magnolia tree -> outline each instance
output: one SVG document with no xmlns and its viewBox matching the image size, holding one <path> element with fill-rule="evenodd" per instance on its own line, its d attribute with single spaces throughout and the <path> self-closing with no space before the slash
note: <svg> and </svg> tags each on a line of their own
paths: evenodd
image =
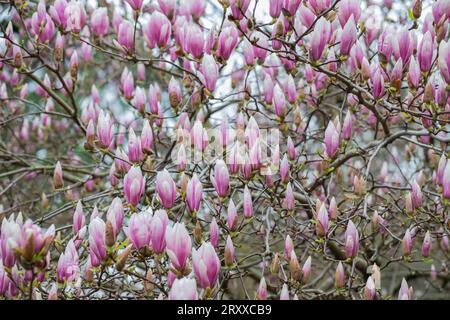
<svg viewBox="0 0 450 320">
<path fill-rule="evenodd" d="M 448 158 L 450 99 L 450 1 L 268 0 L 104 0 L 2 1 L 0 44 L 0 212 L 2 221 L 0 235 L 0 296 L 6 299 L 414 299 L 450 298 L 449 249 L 450 162 Z"/>
</svg>

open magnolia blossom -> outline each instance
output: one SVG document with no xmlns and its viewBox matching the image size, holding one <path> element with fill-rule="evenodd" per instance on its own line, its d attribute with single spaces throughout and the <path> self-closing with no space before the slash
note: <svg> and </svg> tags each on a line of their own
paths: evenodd
<svg viewBox="0 0 450 320">
<path fill-rule="evenodd" d="M 449 299 L 450 164 L 448 157 L 450 138 L 450 5 L 448 0 L 170 0 L 18 0 L 2 2 L 0 17 L 0 293 L 1 299 L 348 299 Z"/>
</svg>

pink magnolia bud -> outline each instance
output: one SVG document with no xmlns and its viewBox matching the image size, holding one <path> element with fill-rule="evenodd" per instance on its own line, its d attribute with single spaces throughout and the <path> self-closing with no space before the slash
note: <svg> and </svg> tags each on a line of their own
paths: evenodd
<svg viewBox="0 0 450 320">
<path fill-rule="evenodd" d="M 286 153 L 283 157 L 283 158 L 280 165 L 280 174 L 282 182 L 286 184 L 287 183 L 289 182 L 290 178 L 290 173 L 289 162 L 287 158 Z"/>
<path fill-rule="evenodd" d="M 441 41 L 439 47 L 438 64 L 440 72 L 447 85 L 450 84 L 450 41 Z"/>
<path fill-rule="evenodd" d="M 22 225 L 14 221 L 12 216 L 8 219 L 4 218 L 1 225 L 0 240 L 0 247 L 1 259 L 5 267 L 9 268 L 13 267 L 16 261 L 16 256 L 15 252 L 17 247 L 18 246 L 22 236 L 21 226 Z"/>
<path fill-rule="evenodd" d="M 340 143 L 339 138 L 339 132 L 332 121 L 330 121 L 325 131 L 324 143 L 325 147 L 325 152 L 328 158 L 332 159 L 337 153 L 338 152 Z"/>
<path fill-rule="evenodd" d="M 236 20 L 240 20 L 244 18 L 244 13 L 245 15 L 250 4 L 250 0 L 229 0 L 229 4 L 231 9 L 232 15 Z"/>
<path fill-rule="evenodd" d="M 236 46 L 238 39 L 238 32 L 234 24 L 230 24 L 223 28 L 219 36 L 218 41 L 218 45 L 216 55 L 225 61 L 229 59 L 231 54 Z"/>
<path fill-rule="evenodd" d="M 158 172 L 156 180 L 156 190 L 160 200 L 163 206 L 167 209 L 172 208 L 176 197 L 176 185 L 168 171 L 165 169 L 162 171 Z"/>
<path fill-rule="evenodd" d="M 286 109 L 286 99 L 284 94 L 278 84 L 276 84 L 274 88 L 273 95 L 273 99 L 272 104 L 273 102 L 275 112 L 278 117 L 283 117 L 285 113 Z"/>
<path fill-rule="evenodd" d="M 402 240 L 402 244 L 403 256 L 409 256 L 411 253 L 413 244 L 411 234 L 409 229 L 407 229 L 405 233 L 404 237 Z"/>
<path fill-rule="evenodd" d="M 217 222 L 215 218 L 213 218 L 210 224 L 210 241 L 213 246 L 213 247 L 217 247 L 219 239 L 219 228 Z"/>
<path fill-rule="evenodd" d="M 359 234 L 357 229 L 353 222 L 349 220 L 344 236 L 345 242 L 345 254 L 347 258 L 352 258 L 356 257 L 359 247 Z"/>
<path fill-rule="evenodd" d="M 325 206 L 325 203 L 322 203 L 322 204 L 317 215 L 316 233 L 318 237 L 325 237 L 328 232 L 329 225 L 329 221 L 328 212 Z"/>
<path fill-rule="evenodd" d="M 198 212 L 199 208 L 200 208 L 201 202 L 203 195 L 203 191 L 202 184 L 199 180 L 196 174 L 194 173 L 190 181 L 188 182 L 186 190 L 186 202 L 190 212 L 194 213 Z"/>
<path fill-rule="evenodd" d="M 145 189 L 145 179 L 142 175 L 142 171 L 141 171 L 140 167 L 136 167 L 132 166 L 124 178 L 124 192 L 127 202 L 134 206 L 138 205 L 143 194 Z"/>
<path fill-rule="evenodd" d="M 341 35 L 340 44 L 340 54 L 343 56 L 348 56 L 352 47 L 356 40 L 357 35 L 357 31 L 356 26 L 353 15 L 352 15 L 343 28 Z"/>
<path fill-rule="evenodd" d="M 292 16 L 293 17 L 297 11 L 302 1 L 300 0 L 284 0 L 283 7 L 288 16 Z M 310 4 L 312 5 L 313 1 L 312 0 Z M 329 0 L 324 0 L 327 1 Z"/>
<path fill-rule="evenodd" d="M 181 102 L 182 98 L 181 88 L 179 82 L 173 77 L 172 77 L 169 83 L 168 91 L 169 95 L 169 99 L 170 103 L 173 108 L 177 108 Z"/>
<path fill-rule="evenodd" d="M 286 239 L 285 240 L 284 251 L 284 255 L 286 260 L 290 260 L 291 254 L 291 253 L 294 249 L 294 245 L 292 240 L 290 236 L 291 235 L 287 235 Z"/>
<path fill-rule="evenodd" d="M 255 61 L 255 57 L 253 47 L 253 45 L 245 38 L 243 41 L 242 45 L 242 49 L 246 65 L 251 66 L 253 65 Z"/>
<path fill-rule="evenodd" d="M 190 254 L 192 245 L 191 243 L 191 239 L 188 232 L 185 227 L 184 223 L 176 223 L 172 226 L 167 226 L 165 238 L 166 238 L 166 250 L 172 265 L 175 269 L 181 272 L 186 268 L 187 260 Z"/>
<path fill-rule="evenodd" d="M 107 221 L 108 221 L 112 224 L 114 240 L 116 240 L 118 235 L 120 232 L 122 228 L 124 217 L 124 210 L 123 206 L 122 201 L 119 197 L 115 197 L 112 202 L 107 212 Z"/>
<path fill-rule="evenodd" d="M 197 120 L 191 130 L 191 141 L 196 150 L 203 151 L 206 147 L 207 139 L 205 139 L 205 131 L 202 124 L 200 120 Z"/>
<path fill-rule="evenodd" d="M 338 19 L 341 26 L 341 27 L 345 27 L 344 26 L 349 19 L 353 16 L 355 22 L 357 23 L 361 14 L 360 2 L 357 0 L 343 0 L 338 3 Z"/>
<path fill-rule="evenodd" d="M 400 57 L 406 65 L 407 64 L 413 52 L 416 48 L 416 40 L 408 29 L 405 27 L 395 34 L 396 39 L 392 41 L 394 55 L 397 61 Z"/>
<path fill-rule="evenodd" d="M 171 33 L 171 26 L 170 22 L 166 16 L 158 11 L 154 11 L 151 15 L 148 22 L 145 26 L 143 31 L 147 41 L 149 48 L 153 48 L 157 47 L 162 48 L 166 47 L 170 39 Z"/>
<path fill-rule="evenodd" d="M 123 96 L 126 98 L 124 99 L 130 100 L 133 98 L 134 94 L 134 88 L 135 90 L 133 75 L 126 67 L 121 75 L 120 84 Z"/>
<path fill-rule="evenodd" d="M 344 288 L 345 286 L 345 271 L 342 262 L 339 262 L 339 263 L 336 269 L 335 276 L 335 287 L 339 289 Z"/>
<path fill-rule="evenodd" d="M 152 217 L 148 211 L 143 211 L 136 213 L 132 214 L 130 218 L 128 223 L 128 227 L 126 231 L 127 235 L 134 247 L 138 250 L 146 246 L 149 246 L 151 242 L 151 229 Z"/>
<path fill-rule="evenodd" d="M 147 154 L 151 152 L 153 144 L 153 132 L 149 122 L 147 119 L 145 119 L 140 139 L 141 143 L 141 147 L 143 151 Z"/>
<path fill-rule="evenodd" d="M 90 222 L 88 230 L 89 232 L 90 261 L 92 266 L 95 267 L 99 266 L 103 260 L 107 256 L 106 247 L 106 242 L 105 237 L 106 227 L 105 222 L 98 217 L 96 217 Z"/>
<path fill-rule="evenodd" d="M 428 30 L 424 35 L 419 45 L 417 56 L 420 67 L 423 73 L 424 72 L 428 72 L 430 69 L 432 64 L 434 49 L 434 45 L 431 33 Z"/>
<path fill-rule="evenodd" d="M 302 275 L 303 273 L 302 279 L 302 283 L 305 284 L 307 283 L 310 277 L 311 273 L 311 267 L 312 259 L 310 255 L 305 262 L 302 268 Z"/>
<path fill-rule="evenodd" d="M 371 74 L 370 78 L 372 86 L 372 90 L 374 99 L 376 100 L 382 97 L 384 94 L 385 89 L 384 88 L 384 79 L 380 71 L 380 67 L 377 67 L 376 71 L 372 73 Z"/>
<path fill-rule="evenodd" d="M 274 84 L 272 78 L 269 74 L 266 74 L 264 79 L 263 86 L 264 101 L 268 104 L 272 104 L 274 95 Z M 283 97 L 283 98 L 279 97 L 277 98 L 279 99 L 283 99 L 284 98 L 284 94 Z M 283 92 L 280 89 L 281 93 Z M 276 102 L 280 102 L 279 100 Z M 277 93 L 280 94 L 280 92 Z"/>
<path fill-rule="evenodd" d="M 74 281 L 77 277 L 79 269 L 78 262 L 79 262 L 79 258 L 77 250 L 72 239 L 68 243 L 66 247 L 65 252 L 60 255 L 57 265 L 56 272 L 58 282 L 63 283 L 66 281 Z"/>
<path fill-rule="evenodd" d="M 430 253 L 432 243 L 431 238 L 430 232 L 428 231 L 427 231 L 424 238 L 422 246 L 421 251 L 423 257 L 428 257 Z"/>
<path fill-rule="evenodd" d="M 60 162 L 58 161 L 55 166 L 53 179 L 54 183 L 54 187 L 55 189 L 59 189 L 63 188 L 64 185 L 62 168 Z"/>
<path fill-rule="evenodd" d="M 170 291 L 168 296 L 169 300 L 198 300 L 198 296 L 196 283 L 195 279 L 189 279 L 185 277 L 180 279 L 175 279 L 173 283 Z M 161 0 L 158 2 L 162 2 Z"/>
<path fill-rule="evenodd" d="M 349 141 L 352 135 L 353 127 L 353 119 L 352 115 L 350 111 L 348 111 L 344 120 L 341 133 L 341 137 L 345 140 Z"/>
<path fill-rule="evenodd" d="M 323 54 L 325 47 L 330 39 L 331 33 L 331 25 L 324 17 L 320 17 L 315 26 L 311 35 L 310 44 L 310 54 L 311 60 L 316 61 L 320 60 Z"/>
<path fill-rule="evenodd" d="M 216 252 L 210 242 L 203 242 L 198 250 L 192 249 L 192 265 L 194 269 L 194 273 L 202 288 L 214 288 L 219 277 L 220 269 L 220 261 L 218 256 Z"/>
<path fill-rule="evenodd" d="M 187 26 L 185 42 L 183 46 L 184 50 L 189 52 L 193 57 L 197 59 L 201 58 L 204 53 L 205 41 L 203 32 L 199 26 L 195 24 L 188 24 Z"/>
<path fill-rule="evenodd" d="M 447 199 L 450 199 L 450 161 L 447 161 L 443 175 L 442 180 L 442 196 Z"/>
<path fill-rule="evenodd" d="M 204 84 L 207 89 L 211 92 L 213 92 L 216 86 L 216 84 L 219 74 L 219 70 L 216 62 L 212 56 L 210 55 L 204 55 L 201 66 L 201 72 L 203 76 L 204 80 Z"/>
<path fill-rule="evenodd" d="M 408 82 L 411 88 L 416 88 L 419 86 L 421 78 L 420 70 L 415 58 L 413 57 L 412 57 L 409 64 L 408 77 Z"/>
<path fill-rule="evenodd" d="M 136 136 L 135 132 L 134 132 L 133 128 L 130 128 L 128 142 L 128 157 L 131 162 L 137 163 L 143 160 L 144 156 L 142 151 L 140 138 Z"/>
<path fill-rule="evenodd" d="M 445 153 L 443 153 L 440 158 L 438 165 L 437 172 L 437 180 L 438 184 L 442 185 L 447 162 L 447 157 L 446 159 Z"/>
<path fill-rule="evenodd" d="M 283 285 L 280 295 L 280 300 L 290 300 L 289 292 L 289 288 L 288 288 L 287 284 L 283 284 Z"/>
<path fill-rule="evenodd" d="M 169 221 L 167 214 L 165 210 L 157 210 L 151 220 L 150 226 L 151 242 L 151 246 L 154 253 L 159 254 L 163 253 L 165 249 L 166 245 L 165 235 L 167 226 Z"/>
<path fill-rule="evenodd" d="M 253 204 L 250 190 L 249 190 L 247 184 L 244 189 L 243 205 L 244 217 L 248 219 L 252 217 L 254 213 L 253 210 Z"/>
<path fill-rule="evenodd" d="M 284 206 L 286 210 L 290 211 L 294 210 L 295 206 L 295 202 L 294 195 L 290 182 L 288 182 L 286 189 L 284 202 Z"/>
<path fill-rule="evenodd" d="M 64 30 L 66 29 L 67 25 L 67 21 L 68 15 L 66 15 L 65 9 L 68 5 L 68 3 L 64 0 L 55 0 L 54 4 L 49 8 L 49 13 L 52 18 L 58 26 L 59 26 Z"/>
<path fill-rule="evenodd" d="M 126 1 L 131 7 L 134 11 L 140 11 L 142 7 L 143 3 L 143 0 L 126 0 Z"/>
<path fill-rule="evenodd" d="M 169 19 L 172 19 L 176 6 L 176 0 L 158 0 L 158 3 L 161 10 Z"/>
<path fill-rule="evenodd" d="M 227 211 L 227 226 L 230 231 L 234 231 L 237 225 L 237 211 L 234 203 L 232 199 L 230 199 L 230 200 Z"/>
<path fill-rule="evenodd" d="M 109 113 L 105 113 L 101 110 L 98 117 L 97 128 L 97 135 L 99 142 L 100 146 L 103 148 L 107 148 L 111 145 L 114 132 L 114 127 L 110 119 L 110 117 Z"/>
<path fill-rule="evenodd" d="M 67 17 L 67 26 L 69 30 L 75 33 L 79 33 L 82 29 L 85 23 L 86 19 L 86 13 L 84 7 L 84 5 L 79 1 L 75 0 L 71 0 L 64 10 L 64 16 Z"/>
<path fill-rule="evenodd" d="M 104 36 L 108 33 L 109 25 L 109 20 L 107 8 L 103 7 L 98 7 L 100 8 L 95 9 L 91 15 L 91 27 L 94 34 L 100 37 Z"/>
<path fill-rule="evenodd" d="M 287 140 L 287 153 L 289 157 L 290 160 L 292 161 L 296 160 L 297 156 L 297 149 L 296 151 L 295 146 L 290 136 L 289 136 Z"/>
<path fill-rule="evenodd" d="M 219 197 L 225 197 L 228 195 L 230 186 L 229 179 L 229 174 L 228 169 L 224 161 L 220 159 L 216 162 L 214 169 L 214 176 L 211 176 L 211 181 Z"/>
<path fill-rule="evenodd" d="M 73 228 L 74 234 L 78 234 L 78 233 L 85 224 L 85 217 L 81 201 L 78 201 L 74 214 L 73 219 Z"/>
<path fill-rule="evenodd" d="M 412 287 L 408 287 L 408 284 L 404 278 L 403 277 L 402 281 L 398 296 L 398 300 L 411 300 L 413 297 L 413 289 Z"/>
<path fill-rule="evenodd" d="M 301 5 L 299 8 L 298 13 L 299 11 L 299 17 L 301 22 L 306 28 L 310 28 L 316 19 L 316 15 L 314 13 L 311 9 L 304 5 Z"/>
<path fill-rule="evenodd" d="M 376 293 L 375 284 L 371 276 L 367 280 L 366 285 L 364 289 L 364 296 L 366 300 L 374 300 L 376 297 Z"/>
<path fill-rule="evenodd" d="M 144 89 L 140 87 L 137 87 L 135 93 L 132 103 L 133 105 L 138 111 L 143 112 L 145 111 L 146 99 L 146 94 Z"/>
<path fill-rule="evenodd" d="M 335 197 L 332 197 L 328 211 L 328 212 L 330 219 L 337 219 L 338 209 Z"/>
<path fill-rule="evenodd" d="M 224 261 L 226 266 L 230 267 L 234 264 L 235 258 L 235 249 L 231 238 L 229 234 L 227 237 L 224 253 Z"/>
<path fill-rule="evenodd" d="M 266 300 L 267 296 L 267 287 L 266 282 L 264 277 L 262 277 L 259 284 L 256 295 L 256 298 L 259 300 Z"/>
<path fill-rule="evenodd" d="M 270 0 L 269 3 L 269 12 L 270 16 L 274 19 L 278 18 L 280 16 L 283 5 L 283 0 Z"/>
<path fill-rule="evenodd" d="M 415 209 L 422 207 L 422 192 L 421 188 L 415 179 L 412 183 L 412 188 L 411 195 L 412 203 Z"/>
</svg>

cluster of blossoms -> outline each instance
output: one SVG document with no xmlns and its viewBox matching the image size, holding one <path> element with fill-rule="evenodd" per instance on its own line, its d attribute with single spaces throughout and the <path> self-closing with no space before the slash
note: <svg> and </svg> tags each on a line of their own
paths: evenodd
<svg viewBox="0 0 450 320">
<path fill-rule="evenodd" d="M 10 13 L 0 21 L 0 162 L 0 296 L 9 299 L 267 299 L 382 299 L 449 298 L 450 164 L 447 148 L 450 141 L 450 1 L 340 0 L 117 0 L 105 1 L 61 0 L 15 1 L 4 4 Z"/>
</svg>

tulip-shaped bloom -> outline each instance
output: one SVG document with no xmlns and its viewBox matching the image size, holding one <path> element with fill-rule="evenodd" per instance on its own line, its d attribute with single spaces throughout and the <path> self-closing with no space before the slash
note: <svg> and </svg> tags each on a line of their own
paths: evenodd
<svg viewBox="0 0 450 320">
<path fill-rule="evenodd" d="M 146 38 L 149 48 L 153 48 L 157 47 L 162 48 L 166 47 L 170 39 L 171 33 L 171 23 L 165 15 L 158 11 L 154 11 L 151 15 L 148 22 L 144 28 L 144 34 Z"/>
<path fill-rule="evenodd" d="M 217 193 L 220 197 L 225 197 L 228 195 L 229 191 L 230 184 L 229 183 L 229 172 L 227 167 L 224 161 L 220 159 L 216 163 L 215 167 L 214 168 L 214 176 L 211 176 L 211 181 Z"/>
<path fill-rule="evenodd" d="M 142 150 L 146 153 L 150 153 L 152 150 L 153 143 L 154 139 L 153 136 L 153 132 L 149 122 L 147 118 L 144 122 L 143 128 L 141 134 L 140 140 L 141 142 L 141 146 Z"/>
<path fill-rule="evenodd" d="M 165 238 L 166 228 L 168 224 L 169 220 L 167 214 L 165 210 L 157 210 L 151 220 L 150 230 L 151 236 L 151 245 L 153 252 L 159 254 L 163 252 L 166 246 Z"/>
<path fill-rule="evenodd" d="M 407 229 L 405 233 L 404 237 L 402 240 L 402 244 L 403 256 L 408 256 L 411 254 L 413 245 L 411 233 L 409 229 Z"/>
<path fill-rule="evenodd" d="M 305 262 L 302 268 L 302 283 L 305 284 L 307 283 L 310 277 L 311 273 L 311 269 L 312 259 L 310 255 Z"/>
<path fill-rule="evenodd" d="M 322 203 L 322 204 L 317 215 L 316 233 L 318 237 L 323 237 L 327 234 L 329 226 L 329 221 L 328 212 L 325 206 L 325 203 Z"/>
<path fill-rule="evenodd" d="M 293 251 L 294 247 L 293 241 L 292 240 L 290 236 L 291 235 L 287 235 L 286 239 L 285 240 L 284 251 L 284 255 L 286 259 L 286 260 L 290 260 L 292 251 Z"/>
<path fill-rule="evenodd" d="M 443 153 L 440 158 L 436 174 L 437 181 L 439 185 L 442 185 L 443 181 L 444 173 L 446 168 L 447 160 L 445 153 Z"/>
<path fill-rule="evenodd" d="M 430 31 L 427 31 L 423 37 L 421 42 L 419 45 L 417 56 L 420 68 L 422 72 L 427 72 L 430 70 L 432 63 L 433 58 L 434 46 L 433 40 Z"/>
<path fill-rule="evenodd" d="M 328 212 L 330 219 L 337 219 L 338 209 L 335 197 L 333 197 L 330 202 L 330 206 L 329 207 Z"/>
<path fill-rule="evenodd" d="M 250 0 L 230 0 L 229 3 L 231 9 L 232 15 L 236 20 L 240 20 L 244 18 L 244 14 L 246 13 L 248 8 L 250 4 Z"/>
<path fill-rule="evenodd" d="M 413 289 L 412 287 L 408 287 L 408 284 L 404 278 L 403 277 L 402 281 L 398 296 L 398 300 L 411 300 L 413 297 Z"/>
<path fill-rule="evenodd" d="M 144 156 L 142 150 L 140 138 L 136 136 L 135 132 L 134 132 L 133 128 L 130 128 L 128 140 L 128 157 L 131 162 L 136 163 L 140 162 L 143 158 Z"/>
<path fill-rule="evenodd" d="M 191 53 L 193 57 L 197 59 L 201 58 L 204 53 L 205 43 L 203 32 L 199 26 L 195 24 L 188 24 L 187 27 L 185 39 L 185 43 L 183 45 L 183 49 Z"/>
<path fill-rule="evenodd" d="M 340 23 L 341 27 L 343 27 L 350 18 L 352 15 L 353 17 L 355 22 L 357 23 L 361 14 L 360 1 L 358 0 L 343 0 L 338 3 L 338 19 Z"/>
<path fill-rule="evenodd" d="M 229 230 L 234 231 L 237 225 L 237 210 L 234 203 L 232 199 L 230 199 L 230 200 L 227 211 L 227 226 Z"/>
<path fill-rule="evenodd" d="M 266 282 L 264 277 L 262 277 L 259 284 L 256 295 L 257 300 L 266 300 L 267 296 L 267 287 Z"/>
<path fill-rule="evenodd" d="M 152 217 L 149 212 L 145 211 L 143 212 L 136 213 L 131 216 L 129 221 L 127 230 L 126 231 L 127 235 L 134 247 L 138 250 L 145 247 L 150 245 L 151 241 L 151 227 Z"/>
<path fill-rule="evenodd" d="M 244 189 L 243 203 L 243 207 L 244 217 L 247 218 L 247 219 L 252 217 L 254 213 L 253 210 L 253 204 L 250 190 L 248 189 L 247 184 Z"/>
<path fill-rule="evenodd" d="M 225 248 L 224 251 L 224 261 L 226 266 L 230 267 L 234 264 L 235 258 L 235 249 L 231 238 L 229 234 L 227 237 Z"/>
<path fill-rule="evenodd" d="M 142 175 L 142 171 L 141 171 L 140 167 L 136 167 L 132 166 L 124 178 L 124 192 L 126 200 L 132 205 L 136 207 L 139 202 L 144 192 L 145 186 L 145 179 Z"/>
<path fill-rule="evenodd" d="M 117 38 L 117 41 L 125 50 L 132 51 L 134 50 L 135 43 L 134 36 L 134 28 L 131 22 L 127 20 L 124 20 L 119 26 Z"/>
<path fill-rule="evenodd" d="M 111 122 L 109 113 L 105 113 L 101 110 L 98 117 L 97 128 L 97 135 L 99 142 L 100 146 L 103 148 L 107 148 L 111 145 L 113 135 L 114 127 Z"/>
<path fill-rule="evenodd" d="M 289 136 L 287 140 L 287 154 L 290 160 L 293 161 L 297 158 L 297 151 L 291 137 Z"/>
<path fill-rule="evenodd" d="M 85 216 L 83 211 L 83 207 L 81 201 L 78 201 L 74 214 L 73 219 L 73 228 L 74 234 L 78 234 L 79 231 L 84 227 L 85 223 Z"/>
<path fill-rule="evenodd" d="M 347 258 L 355 258 L 359 249 L 359 234 L 357 229 L 353 222 L 349 220 L 344 236 L 345 246 L 345 254 Z"/>
<path fill-rule="evenodd" d="M 339 132 L 332 121 L 330 121 L 325 131 L 324 143 L 325 147 L 325 153 L 328 158 L 333 159 L 337 152 L 338 152 L 340 143 L 339 138 Z"/>
<path fill-rule="evenodd" d="M 284 202 L 284 206 L 288 211 L 292 211 L 295 207 L 295 202 L 293 190 L 290 182 L 289 181 L 286 187 L 286 190 Z"/>
<path fill-rule="evenodd" d="M 144 89 L 141 87 L 137 87 L 135 93 L 134 97 L 132 101 L 133 106 L 139 111 L 143 113 L 145 108 L 146 100 L 146 96 L 145 89 Z"/>
<path fill-rule="evenodd" d="M 213 218 L 210 224 L 210 240 L 211 244 L 215 247 L 217 247 L 219 239 L 219 228 L 217 222 L 215 218 Z"/>
<path fill-rule="evenodd" d="M 114 240 L 115 243 L 115 241 L 122 228 L 124 216 L 124 210 L 123 206 L 122 201 L 119 197 L 115 197 L 117 198 L 114 198 L 107 212 L 107 221 L 108 221 L 112 224 Z"/>
<path fill-rule="evenodd" d="M 412 183 L 412 188 L 411 195 L 412 203 L 414 207 L 415 208 L 420 208 L 422 205 L 422 193 L 420 185 L 418 184 L 416 180 L 415 179 Z"/>
<path fill-rule="evenodd" d="M 91 28 L 94 34 L 100 37 L 105 35 L 108 33 L 109 23 L 107 8 L 103 7 L 101 7 L 94 10 L 91 16 Z"/>
<path fill-rule="evenodd" d="M 15 251 L 20 242 L 21 236 L 21 224 L 20 224 L 13 220 L 12 215 L 10 219 L 3 218 L 0 235 L 0 254 L 2 262 L 5 267 L 9 268 L 13 267 L 16 261 L 16 256 Z"/>
<path fill-rule="evenodd" d="M 205 131 L 202 124 L 200 120 L 196 120 L 191 130 L 191 141 L 196 150 L 202 151 L 206 148 L 207 138 L 205 141 Z"/>
<path fill-rule="evenodd" d="M 55 167 L 53 181 L 54 179 L 54 188 L 57 189 L 61 189 L 64 185 L 63 178 L 63 174 L 61 165 L 59 161 L 58 160 Z"/>
<path fill-rule="evenodd" d="M 183 272 L 186 266 L 188 257 L 189 257 L 192 248 L 191 239 L 188 232 L 185 227 L 184 223 L 176 223 L 172 226 L 167 226 L 166 231 L 165 240 L 166 238 L 166 250 L 170 260 L 173 267 L 180 272 Z"/>
<path fill-rule="evenodd" d="M 356 40 L 357 35 L 357 31 L 355 22 L 353 17 L 352 15 L 345 25 L 342 31 L 340 41 L 340 54 L 343 56 L 348 56 L 352 47 Z"/>
<path fill-rule="evenodd" d="M 340 289 L 344 287 L 345 285 L 345 271 L 342 262 L 339 262 L 339 263 L 336 269 L 335 276 L 335 287 L 338 289 Z"/>
<path fill-rule="evenodd" d="M 323 54 L 325 47 L 329 40 L 331 33 L 331 27 L 330 23 L 322 16 L 316 23 L 311 36 L 310 43 L 310 54 L 311 60 L 316 61 L 320 60 Z"/>
<path fill-rule="evenodd" d="M 417 88 L 419 86 L 421 78 L 422 78 L 420 71 L 419 65 L 414 57 L 412 57 L 409 63 L 408 76 L 408 80 L 409 86 L 413 88 Z"/>
<path fill-rule="evenodd" d="M 373 277 L 368 277 L 365 288 L 364 289 L 364 296 L 366 300 L 374 300 L 376 297 L 376 293 L 375 284 L 372 278 Z"/>
<path fill-rule="evenodd" d="M 67 26 L 69 30 L 75 33 L 79 33 L 82 29 L 85 23 L 86 19 L 86 13 L 84 8 L 84 4 L 79 1 L 75 0 L 71 0 L 64 10 L 64 16 L 67 17 Z"/>
<path fill-rule="evenodd" d="M 58 282 L 63 283 L 66 281 L 74 281 L 77 277 L 79 270 L 78 262 L 79 258 L 77 250 L 72 239 L 68 243 L 64 253 L 61 254 L 57 265 L 56 271 Z"/>
<path fill-rule="evenodd" d="M 447 161 L 444 172 L 443 171 L 442 186 L 442 194 L 444 198 L 449 199 L 450 199 L 450 161 Z"/>
<path fill-rule="evenodd" d="M 450 84 L 450 41 L 441 41 L 439 48 L 438 64 L 440 72 L 442 76 L 447 84 Z"/>
<path fill-rule="evenodd" d="M 378 66 L 376 71 L 371 73 L 370 80 L 371 80 L 372 90 L 374 99 L 376 100 L 382 97 L 384 94 L 385 89 L 384 88 L 384 79 L 380 71 L 381 70 Z"/>
<path fill-rule="evenodd" d="M 216 62 L 212 56 L 210 55 L 204 55 L 201 66 L 201 74 L 202 72 L 205 87 L 211 92 L 213 92 L 216 86 L 216 83 L 218 79 L 219 75 L 219 70 Z"/>
<path fill-rule="evenodd" d="M 281 118 L 285 115 L 286 109 L 286 98 L 283 92 L 278 84 L 276 84 L 273 90 L 273 101 L 272 101 L 276 115 Z"/>
<path fill-rule="evenodd" d="M 236 46 L 238 39 L 238 32 L 234 24 L 230 24 L 223 28 L 220 34 L 218 39 L 217 56 L 221 58 L 225 61 L 229 59 L 231 54 Z"/>
<path fill-rule="evenodd" d="M 430 253 L 432 241 L 431 243 L 431 236 L 429 231 L 427 231 L 424 238 L 422 246 L 421 251 L 423 257 L 428 257 Z"/>
<path fill-rule="evenodd" d="M 182 278 L 180 279 L 175 279 L 171 287 L 169 294 L 169 300 L 198 300 L 198 296 L 196 283 L 195 279 Z"/>
<path fill-rule="evenodd" d="M 270 0 L 269 3 L 269 12 L 270 16 L 274 19 L 277 19 L 280 15 L 282 10 L 283 4 L 283 0 Z"/>
<path fill-rule="evenodd" d="M 169 83 L 168 89 L 169 97 L 169 101 L 171 105 L 173 108 L 177 108 L 180 103 L 181 103 L 182 97 L 181 88 L 179 82 L 173 77 L 172 77 Z"/>
<path fill-rule="evenodd" d="M 106 248 L 106 242 L 105 237 L 106 227 L 105 222 L 98 217 L 96 217 L 90 222 L 88 230 L 89 232 L 89 242 L 90 256 L 91 266 L 95 267 L 99 266 L 103 260 L 107 255 Z"/>
<path fill-rule="evenodd" d="M 286 184 L 289 182 L 290 176 L 290 167 L 289 162 L 287 158 L 286 153 L 283 157 L 283 158 L 280 165 L 280 175 L 282 182 Z"/>
<path fill-rule="evenodd" d="M 194 174 L 191 180 L 188 182 L 186 190 L 186 202 L 188 207 L 191 212 L 198 212 L 198 211 L 200 207 L 203 194 L 203 191 L 202 184 L 199 180 L 196 174 Z"/>
<path fill-rule="evenodd" d="M 353 127 L 353 118 L 350 112 L 351 111 L 348 111 L 344 120 L 341 133 L 341 137 L 345 140 L 349 141 L 352 135 Z"/>
<path fill-rule="evenodd" d="M 143 0 L 126 0 L 126 1 L 131 7 L 134 11 L 140 11 L 142 7 L 143 3 Z"/>
<path fill-rule="evenodd" d="M 210 242 L 204 242 L 198 250 L 192 249 L 192 262 L 194 271 L 197 278 L 202 288 L 214 288 L 218 278 L 220 271 L 220 261 L 213 247 Z"/>
<path fill-rule="evenodd" d="M 176 197 L 176 186 L 169 172 L 165 169 L 162 171 L 158 172 L 156 180 L 156 190 L 160 200 L 163 206 L 167 209 L 172 208 Z"/>
<path fill-rule="evenodd" d="M 286 283 L 284 283 L 280 295 L 280 300 L 290 300 L 289 291 L 289 289 Z"/>
</svg>

